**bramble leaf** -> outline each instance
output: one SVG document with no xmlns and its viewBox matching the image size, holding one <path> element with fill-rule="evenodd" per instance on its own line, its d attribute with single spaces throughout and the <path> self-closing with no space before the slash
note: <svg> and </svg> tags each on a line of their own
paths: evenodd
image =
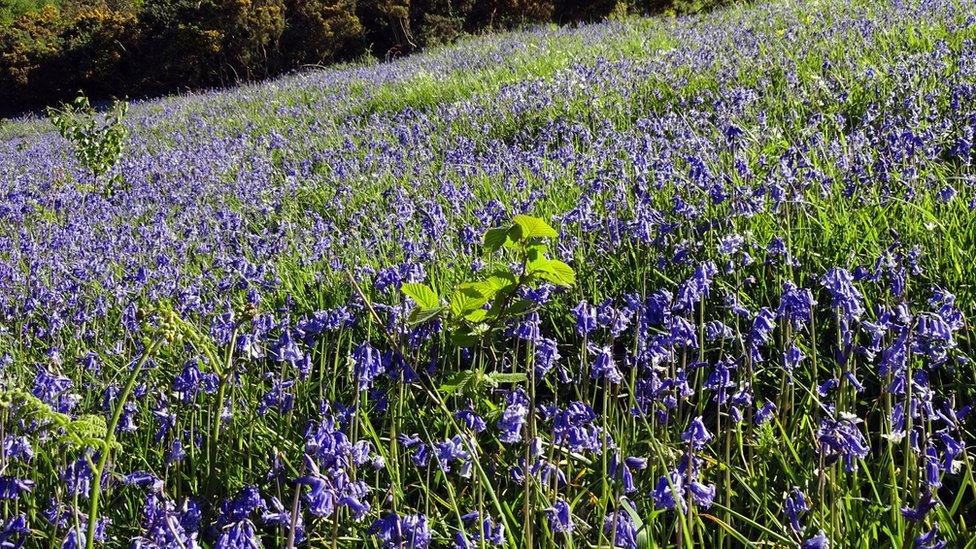
<svg viewBox="0 0 976 549">
<path fill-rule="evenodd" d="M 518 240 L 530 238 L 554 238 L 558 237 L 558 232 L 554 229 L 543 219 L 524 215 L 516 215 L 514 218 L 516 234 L 519 236 Z"/>
<path fill-rule="evenodd" d="M 406 283 L 401 286 L 401 291 L 415 302 L 421 309 L 432 309 L 440 307 L 439 297 L 433 289 L 426 285 L 421 283 Z"/>
<path fill-rule="evenodd" d="M 501 248 L 508 241 L 508 228 L 493 228 L 488 230 L 487 230 L 484 236 L 484 245 L 490 252 L 494 252 Z"/>
</svg>

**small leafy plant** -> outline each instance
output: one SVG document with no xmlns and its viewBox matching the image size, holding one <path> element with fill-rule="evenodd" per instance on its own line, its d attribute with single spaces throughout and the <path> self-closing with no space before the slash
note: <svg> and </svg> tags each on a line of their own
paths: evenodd
<svg viewBox="0 0 976 549">
<path fill-rule="evenodd" d="M 571 287 L 576 281 L 575 271 L 564 262 L 548 257 L 549 247 L 545 241 L 558 237 L 558 232 L 542 219 L 525 215 L 516 215 L 511 225 L 489 229 L 484 236 L 484 247 L 490 255 L 502 250 L 513 262 L 503 264 L 490 271 L 487 277 L 458 284 L 444 305 L 435 289 L 419 282 L 403 284 L 400 290 L 417 304 L 407 320 L 414 326 L 439 318 L 446 322 L 446 328 L 456 346 L 469 347 L 504 325 L 505 320 L 525 314 L 533 310 L 537 303 L 520 296 L 521 289 L 535 289 L 547 282 L 563 287 Z"/>
<path fill-rule="evenodd" d="M 104 180 L 103 177 L 119 160 L 124 149 L 124 142 L 129 132 L 122 122 L 128 110 L 128 103 L 123 101 L 115 101 L 105 115 L 100 117 L 84 95 L 79 95 L 74 101 L 59 108 L 49 108 L 47 112 L 49 119 L 57 129 L 60 135 L 71 143 L 75 158 L 92 174 L 92 182 L 89 191 L 98 192 L 108 198 L 122 182 L 120 174 Z"/>
</svg>

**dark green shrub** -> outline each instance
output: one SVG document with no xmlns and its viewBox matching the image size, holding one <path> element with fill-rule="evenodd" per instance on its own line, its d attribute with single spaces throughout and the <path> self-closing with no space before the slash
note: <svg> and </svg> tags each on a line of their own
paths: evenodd
<svg viewBox="0 0 976 549">
<path fill-rule="evenodd" d="M 354 0 L 288 0 L 286 4 L 286 12 L 288 24 L 282 39 L 285 61 L 295 64 L 317 64 L 334 59 L 351 50 L 357 50 L 361 41 L 364 29 L 356 13 Z"/>
</svg>

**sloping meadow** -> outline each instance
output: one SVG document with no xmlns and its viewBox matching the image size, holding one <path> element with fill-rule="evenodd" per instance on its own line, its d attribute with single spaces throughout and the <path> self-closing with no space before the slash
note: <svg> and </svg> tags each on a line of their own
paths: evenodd
<svg viewBox="0 0 976 549">
<path fill-rule="evenodd" d="M 571 29 L 548 28 L 483 38 L 390 63 L 295 74 L 269 83 L 132 105 L 125 153 L 110 174 L 121 184 L 111 196 L 93 192 L 69 145 L 43 120 L 18 120 L 0 131 L 0 546 L 279 547 L 686 546 L 965 546 L 976 514 L 970 407 L 976 397 L 970 317 L 976 304 L 976 182 L 971 164 L 976 117 L 976 6 L 951 0 L 887 2 L 771 2 L 692 18 L 617 21 Z"/>
</svg>

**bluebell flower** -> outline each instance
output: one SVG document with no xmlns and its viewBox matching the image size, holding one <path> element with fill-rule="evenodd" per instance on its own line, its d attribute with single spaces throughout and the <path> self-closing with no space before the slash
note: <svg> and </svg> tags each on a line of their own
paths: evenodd
<svg viewBox="0 0 976 549">
<path fill-rule="evenodd" d="M 467 408 L 460 410 L 455 413 L 455 417 L 461 421 L 468 428 L 476 433 L 480 433 L 486 429 L 486 423 L 481 417 L 474 412 L 473 407 L 470 403 Z"/>
<path fill-rule="evenodd" d="M 569 404 L 565 410 L 556 413 L 553 418 L 553 444 L 567 447 L 572 452 L 582 453 L 587 451 L 598 452 L 602 450 L 602 428 L 594 423 L 597 416 L 590 406 L 582 402 L 575 401 Z"/>
<path fill-rule="evenodd" d="M 333 514 L 338 504 L 338 491 L 332 479 L 321 474 L 318 467 L 306 454 L 304 458 L 306 465 L 307 472 L 305 476 L 300 477 L 295 480 L 296 484 L 308 486 L 309 490 L 304 495 L 304 499 L 312 516 L 327 517 Z"/>
<path fill-rule="evenodd" d="M 646 321 L 649 325 L 656 326 L 665 326 L 670 323 L 671 315 L 671 303 L 673 299 L 672 294 L 665 289 L 662 289 L 648 297 L 645 304 L 645 309 Z"/>
<path fill-rule="evenodd" d="M 839 385 L 839 381 L 835 378 L 831 378 L 819 384 L 817 388 L 818 395 L 823 398 L 829 395 L 829 393 Z"/>
<path fill-rule="evenodd" d="M 540 337 L 540 329 L 541 321 L 538 312 L 533 311 L 521 319 L 515 322 L 508 331 L 508 335 L 525 341 L 537 341 Z"/>
<path fill-rule="evenodd" d="M 672 470 L 666 475 L 661 476 L 655 486 L 652 492 L 652 497 L 657 508 L 673 510 L 679 508 L 684 509 L 685 487 L 685 479 L 683 474 L 677 470 Z"/>
<path fill-rule="evenodd" d="M 637 490 L 633 477 L 633 470 L 644 470 L 647 466 L 647 458 L 629 456 L 621 460 L 621 455 L 619 451 L 613 453 L 608 469 L 608 476 L 615 478 L 619 475 L 622 481 L 623 490 L 626 495 L 632 493 Z"/>
<path fill-rule="evenodd" d="M 762 307 L 753 320 L 752 326 L 748 335 L 749 349 L 754 362 L 758 363 L 764 361 L 758 350 L 759 347 L 767 345 L 772 337 L 772 333 L 776 326 L 775 319 L 775 313 L 767 307 Z"/>
<path fill-rule="evenodd" d="M 943 549 L 949 545 L 947 541 L 939 539 L 939 524 L 934 522 L 932 529 L 926 533 L 917 536 L 914 541 L 914 549 Z"/>
<path fill-rule="evenodd" d="M 572 532 L 575 528 L 572 518 L 572 512 L 568 503 L 562 499 L 557 499 L 553 504 L 553 506 L 545 510 L 551 530 L 556 533 L 567 532 Z"/>
<path fill-rule="evenodd" d="M 916 505 L 913 507 L 906 506 L 901 508 L 901 515 L 907 520 L 914 522 L 921 522 L 929 512 L 938 505 L 938 501 L 932 492 L 927 490 L 923 492 Z"/>
<path fill-rule="evenodd" d="M 179 437 L 175 437 L 172 442 L 169 450 L 166 455 L 165 462 L 167 466 L 169 466 L 183 461 L 187 454 Z"/>
<path fill-rule="evenodd" d="M 803 529 L 800 523 L 800 516 L 810 510 L 809 506 L 803 493 L 799 488 L 794 487 L 789 493 L 785 494 L 784 506 L 784 510 L 792 530 L 797 534 L 801 533 Z"/>
<path fill-rule="evenodd" d="M 34 481 L 6 475 L 0 476 L 0 500 L 13 500 L 18 499 L 21 494 L 31 491 L 34 486 Z"/>
<path fill-rule="evenodd" d="M 276 525 L 282 528 L 286 536 L 289 534 L 289 530 L 292 526 L 293 519 L 291 511 L 286 509 L 277 497 L 272 496 L 270 499 L 270 504 L 261 516 L 263 523 L 267 525 Z M 297 514 L 294 519 L 295 537 L 295 544 L 301 544 L 305 537 L 305 529 L 300 507 Z"/>
<path fill-rule="evenodd" d="M 8 459 L 28 463 L 34 458 L 34 452 L 29 439 L 25 436 L 7 435 L 4 439 L 2 445 L 2 452 Z"/>
<path fill-rule="evenodd" d="M 915 327 L 912 348 L 916 354 L 925 355 L 936 365 L 944 363 L 948 358 L 948 352 L 956 346 L 952 328 L 940 316 L 932 314 L 924 314 L 919 316 Z"/>
<path fill-rule="evenodd" d="M 21 549 L 26 543 L 30 534 L 26 516 L 23 512 L 17 515 L 12 515 L 0 521 L 0 548 L 7 549 Z"/>
<path fill-rule="evenodd" d="M 260 415 L 265 415 L 272 409 L 277 408 L 283 413 L 287 413 L 292 407 L 294 403 L 294 396 L 289 390 L 295 383 L 294 379 L 281 380 L 279 377 L 272 377 L 272 388 L 262 396 L 257 410 Z"/>
<path fill-rule="evenodd" d="M 738 234 L 725 235 L 719 239 L 718 251 L 721 255 L 732 256 L 740 250 L 744 242 L 744 238 Z"/>
<path fill-rule="evenodd" d="M 844 372 L 844 377 L 851 385 L 857 393 L 863 392 L 864 388 L 863 384 L 858 380 L 853 371 L 847 370 L 849 371 Z"/>
<path fill-rule="evenodd" d="M 693 348 L 697 349 L 699 346 L 697 329 L 696 326 L 686 319 L 679 316 L 674 316 L 670 318 L 669 334 L 670 338 L 669 340 L 670 344 L 675 346 Z"/>
<path fill-rule="evenodd" d="M 216 549 L 261 549 L 263 546 L 260 539 L 256 533 L 254 524 L 248 519 L 244 519 L 231 524 L 221 530 L 215 546 Z"/>
<path fill-rule="evenodd" d="M 720 321 L 714 320 L 705 323 L 705 335 L 706 341 L 712 342 L 717 340 L 728 339 L 732 339 L 734 336 L 732 329 Z"/>
<path fill-rule="evenodd" d="M 576 319 L 576 325 L 577 333 L 582 336 L 586 336 L 597 327 L 596 308 L 588 304 L 586 300 L 582 300 L 572 311 Z"/>
<path fill-rule="evenodd" d="M 255 511 L 262 511 L 266 509 L 266 505 L 260 495 L 260 493 L 256 486 L 246 486 L 240 490 L 234 498 L 228 499 L 222 502 L 220 510 L 219 524 L 227 524 L 243 520 L 247 518 Z"/>
<path fill-rule="evenodd" d="M 816 436 L 820 446 L 820 451 L 825 457 L 828 465 L 833 463 L 839 459 L 843 459 L 846 471 L 851 472 L 856 469 L 856 459 L 866 458 L 869 452 L 869 447 L 857 424 L 861 421 L 853 415 L 843 415 L 838 419 L 826 418 L 822 420 Z"/>
<path fill-rule="evenodd" d="M 70 463 L 61 473 L 60 478 L 68 487 L 69 493 L 73 494 L 86 495 L 90 493 L 91 486 L 94 476 L 88 461 L 83 456 Z M 98 453 L 94 453 L 89 456 L 93 461 L 97 462 Z M 108 482 L 105 476 L 102 482 Z"/>
<path fill-rule="evenodd" d="M 412 449 L 411 459 L 417 467 L 426 467 L 430 456 L 429 448 L 426 443 L 422 442 L 416 434 L 411 436 L 401 434 L 398 438 L 401 445 L 408 449 Z"/>
<path fill-rule="evenodd" d="M 530 412 L 528 408 L 528 398 L 523 390 L 520 388 L 509 392 L 506 407 L 496 425 L 501 432 L 499 439 L 503 442 L 509 444 L 519 442 L 522 438 L 522 429 L 527 420 L 527 414 Z"/>
<path fill-rule="evenodd" d="M 134 472 L 124 476 L 122 480 L 124 484 L 131 486 L 135 486 L 147 488 L 154 492 L 162 492 L 164 485 L 163 481 L 151 473 L 144 471 L 134 471 Z"/>
<path fill-rule="evenodd" d="M 369 512 L 371 508 L 369 502 L 365 500 L 370 488 L 362 481 L 349 481 L 347 475 L 342 471 L 336 476 L 341 479 L 338 483 L 342 488 L 338 503 L 350 510 L 352 517 L 355 521 L 361 521 Z"/>
<path fill-rule="evenodd" d="M 363 342 L 356 347 L 352 355 L 357 382 L 360 390 L 369 389 L 372 385 L 374 380 L 385 371 L 385 365 L 380 352 L 374 348 L 367 342 Z"/>
<path fill-rule="evenodd" d="M 784 369 L 791 373 L 805 360 L 806 356 L 802 351 L 795 343 L 791 343 L 784 354 L 783 365 Z"/>
<path fill-rule="evenodd" d="M 60 549 L 81 549 L 86 547 L 87 533 L 85 528 L 84 530 L 80 524 L 79 526 L 70 528 L 67 532 L 65 537 L 60 545 Z"/>
<path fill-rule="evenodd" d="M 697 266 L 692 276 L 679 286 L 676 299 L 672 309 L 678 312 L 690 312 L 703 300 L 708 299 L 713 278 L 718 272 L 716 265 L 710 261 L 706 261 Z"/>
<path fill-rule="evenodd" d="M 787 281 L 784 283 L 779 305 L 776 312 L 779 316 L 788 320 L 794 329 L 799 329 L 809 323 L 812 317 L 814 307 L 816 303 L 813 298 L 812 293 L 809 289 L 805 289 L 799 288 L 791 282 Z"/>
<path fill-rule="evenodd" d="M 623 379 L 623 375 L 614 361 L 612 349 L 609 347 L 603 347 L 589 346 L 587 351 L 596 355 L 590 371 L 590 377 L 593 379 L 599 379 L 603 378 L 613 384 L 619 384 Z"/>
<path fill-rule="evenodd" d="M 133 539 L 133 548 L 181 547 L 188 549 L 196 549 L 200 547 L 197 542 L 199 523 L 198 510 L 188 500 L 181 509 L 177 509 L 172 501 L 153 491 L 148 494 L 143 509 L 143 536 Z"/>
<path fill-rule="evenodd" d="M 757 425 L 761 425 L 773 418 L 776 412 L 777 408 L 772 402 L 767 400 L 765 404 L 757 410 L 754 420 Z"/>
<path fill-rule="evenodd" d="M 471 458 L 470 454 L 466 451 L 464 442 L 459 434 L 440 443 L 435 444 L 435 454 L 437 458 L 440 469 L 446 473 L 452 472 L 451 463 L 457 461 L 468 462 Z"/>
<path fill-rule="evenodd" d="M 716 493 L 716 488 L 714 484 L 705 484 L 694 480 L 688 484 L 688 489 L 691 494 L 693 503 L 697 506 L 706 509 L 710 508 L 714 500 Z"/>
<path fill-rule="evenodd" d="M 536 341 L 535 354 L 535 368 L 539 376 L 544 376 L 556 366 L 558 361 L 561 357 L 558 351 L 558 344 L 554 339 L 544 338 L 540 338 Z"/>
<path fill-rule="evenodd" d="M 474 549 L 479 546 L 483 542 L 493 546 L 503 546 L 506 542 L 504 528 L 503 524 L 495 524 L 495 522 L 490 516 L 486 516 L 483 520 L 479 520 L 480 516 L 479 511 L 473 511 L 462 516 L 461 518 L 464 523 L 469 526 L 473 523 L 479 528 L 470 537 L 465 533 L 459 531 L 456 536 L 456 540 L 455 547 L 459 549 Z"/>
<path fill-rule="evenodd" d="M 200 386 L 202 374 L 199 368 L 197 359 L 193 359 L 186 362 L 183 367 L 182 371 L 174 380 L 172 385 L 173 391 L 179 393 L 183 402 L 188 403 L 195 399 L 198 390 Z"/>
<path fill-rule="evenodd" d="M 942 484 L 940 472 L 940 462 L 936 448 L 930 443 L 926 445 L 922 460 L 923 469 L 925 474 L 925 482 L 928 487 L 934 489 L 938 489 Z"/>
<path fill-rule="evenodd" d="M 800 544 L 800 549 L 829 549 L 830 545 L 828 539 L 823 531 L 819 531 L 816 535 L 804 541 Z"/>
<path fill-rule="evenodd" d="M 830 268 L 823 278 L 822 284 L 830 293 L 832 298 L 831 307 L 838 309 L 847 320 L 859 320 L 865 311 L 861 292 L 853 284 L 853 279 L 850 273 L 844 268 Z"/>
<path fill-rule="evenodd" d="M 964 447 L 963 443 L 952 436 L 943 429 L 936 434 L 944 445 L 942 469 L 947 473 L 956 473 L 960 464 L 954 460 L 956 457 L 963 453 Z"/>
<path fill-rule="evenodd" d="M 51 371 L 44 367 L 38 367 L 31 392 L 34 396 L 50 406 L 56 411 L 62 413 L 70 413 L 80 398 L 66 392 L 73 386 L 70 379 Z"/>
<path fill-rule="evenodd" d="M 704 448 L 707 443 L 714 437 L 706 428 L 700 415 L 692 420 L 689 426 L 682 435 L 682 440 L 687 443 L 696 450 Z"/>
<path fill-rule="evenodd" d="M 390 513 L 375 521 L 368 531 L 379 538 L 386 549 L 424 549 L 430 545 L 432 538 L 432 534 L 427 524 L 426 518 L 423 514 L 407 515 L 401 518 L 395 513 Z"/>
<path fill-rule="evenodd" d="M 615 536 L 615 546 L 630 549 L 637 549 L 637 529 L 635 524 L 626 509 L 620 508 L 607 514 L 604 519 L 604 531 L 609 535 Z M 613 530 L 614 534 L 610 534 Z"/>
</svg>

